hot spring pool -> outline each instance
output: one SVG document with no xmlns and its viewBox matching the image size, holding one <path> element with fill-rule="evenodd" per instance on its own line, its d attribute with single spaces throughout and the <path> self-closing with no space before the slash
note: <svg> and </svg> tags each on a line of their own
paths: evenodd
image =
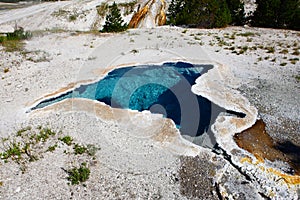
<svg viewBox="0 0 300 200">
<path fill-rule="evenodd" d="M 172 119 L 183 135 L 198 136 L 206 132 L 210 132 L 210 126 L 221 111 L 225 111 L 224 109 L 214 104 L 204 97 L 198 96 L 191 92 L 191 88 L 197 78 L 214 67 L 210 65 L 193 64 L 181 62 L 168 62 L 160 65 L 143 65 L 126 67 L 112 70 L 104 78 L 97 82 L 91 84 L 83 85 L 71 91 L 54 98 L 46 99 L 30 110 L 39 109 L 63 100 L 69 98 L 85 98 L 99 101 L 116 108 L 130 109 L 139 111 L 148 110 L 153 113 L 159 113 L 168 118 Z"/>
</svg>

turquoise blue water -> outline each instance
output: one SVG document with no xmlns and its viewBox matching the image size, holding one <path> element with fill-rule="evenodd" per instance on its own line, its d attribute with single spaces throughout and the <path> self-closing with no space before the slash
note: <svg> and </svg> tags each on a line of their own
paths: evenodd
<svg viewBox="0 0 300 200">
<path fill-rule="evenodd" d="M 120 68 L 112 71 L 103 79 L 98 82 L 92 84 L 84 85 L 58 97 L 43 101 L 31 110 L 42 108 L 68 98 L 86 98 L 103 102 L 112 107 L 136 110 L 140 111 L 149 110 L 153 113 L 161 113 L 166 117 L 172 119 L 183 134 L 187 134 L 193 136 L 199 135 L 208 131 L 211 121 L 214 116 L 213 111 L 216 106 L 205 98 L 196 95 L 191 92 L 191 86 L 195 84 L 195 80 L 214 66 L 210 65 L 198 65 L 180 62 L 173 63 L 169 62 L 161 65 L 144 65 Z"/>
</svg>

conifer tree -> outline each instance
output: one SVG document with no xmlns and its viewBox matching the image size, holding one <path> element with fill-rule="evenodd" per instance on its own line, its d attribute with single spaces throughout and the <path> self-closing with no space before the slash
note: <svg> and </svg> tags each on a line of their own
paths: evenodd
<svg viewBox="0 0 300 200">
<path fill-rule="evenodd" d="M 256 0 L 257 8 L 253 15 L 252 20 L 252 25 L 261 27 L 278 28 L 288 28 L 298 30 L 300 29 L 300 1 L 298 0 Z"/>
<path fill-rule="evenodd" d="M 227 25 L 231 22 L 231 18 L 229 10 L 227 5 L 226 0 L 172 0 L 168 10 L 168 23 L 176 25 L 187 25 L 190 27 L 215 28 L 213 27 L 223 27 Z"/>
<path fill-rule="evenodd" d="M 102 30 L 100 31 L 103 32 L 121 32 L 127 29 L 127 24 L 124 24 L 124 22 L 121 16 L 120 9 L 118 8 L 116 3 L 115 2 L 110 6 L 109 7 L 109 13 L 106 17 L 105 25 L 104 25 Z"/>
<path fill-rule="evenodd" d="M 242 0 L 226 0 L 228 7 L 230 11 L 230 13 L 232 20 L 232 24 L 235 25 L 241 25 L 245 24 L 246 20 L 244 6 L 244 4 Z"/>
<path fill-rule="evenodd" d="M 281 1 L 279 0 L 256 0 L 257 7 L 254 13 L 252 20 L 252 25 L 262 27 L 267 27 L 274 28 L 278 27 L 278 23 L 279 11 L 281 3 Z"/>
<path fill-rule="evenodd" d="M 298 0 L 282 0 L 281 3 L 279 14 L 279 24 L 278 24 L 280 28 L 288 28 L 298 30 L 300 30 L 300 1 Z"/>
</svg>

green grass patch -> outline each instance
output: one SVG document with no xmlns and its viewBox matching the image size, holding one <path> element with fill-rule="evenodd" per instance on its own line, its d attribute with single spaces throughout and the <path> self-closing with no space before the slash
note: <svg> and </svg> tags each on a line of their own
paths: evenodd
<svg viewBox="0 0 300 200">
<path fill-rule="evenodd" d="M 72 144 L 73 140 L 74 139 L 70 136 L 65 136 L 61 138 L 57 138 L 64 143 L 69 146 Z"/>
<path fill-rule="evenodd" d="M 28 127 L 22 128 L 19 130 L 17 132 L 16 136 L 22 136 L 23 133 L 32 129 L 32 127 L 30 126 L 26 126 Z"/>
<path fill-rule="evenodd" d="M 35 137 L 36 142 L 46 142 L 46 141 L 50 136 L 54 136 L 56 133 L 51 130 L 52 129 L 46 128 L 42 128 L 39 133 L 40 134 L 36 134 Z"/>
<path fill-rule="evenodd" d="M 26 168 L 26 163 L 34 161 L 39 159 L 40 155 L 44 150 L 42 149 L 48 148 L 49 150 L 52 149 L 45 144 L 45 143 L 50 137 L 54 137 L 57 133 L 51 130 L 52 129 L 39 127 L 33 130 L 30 126 L 18 130 L 13 138 L 2 138 L 2 147 L 3 151 L 0 154 L 0 158 L 6 162 L 10 160 L 14 161 L 19 164 L 23 173 Z M 42 142 L 43 144 L 39 143 Z"/>
<path fill-rule="evenodd" d="M 70 181 L 72 185 L 78 184 L 84 182 L 88 180 L 90 174 L 90 170 L 87 166 L 86 163 L 81 163 L 80 167 L 78 168 L 75 167 L 68 170 L 67 171 L 68 175 L 70 175 L 66 178 Z"/>
<path fill-rule="evenodd" d="M 13 142 L 10 144 L 9 145 L 5 151 L 0 154 L 1 158 L 1 159 L 6 160 L 10 158 L 13 160 L 20 160 L 21 158 L 21 156 L 24 151 L 24 149 L 22 148 L 20 143 Z"/>
<path fill-rule="evenodd" d="M 80 144 L 75 144 L 73 148 L 74 150 L 75 155 L 80 154 L 86 153 L 87 152 L 87 148 L 84 146 L 78 145 Z"/>
<path fill-rule="evenodd" d="M 52 146 L 49 146 L 47 150 L 47 151 L 51 152 L 55 151 L 58 145 L 56 144 Z"/>
<path fill-rule="evenodd" d="M 13 33 L 7 33 L 6 36 L 1 36 L 0 39 L 0 44 L 4 47 L 7 52 L 22 51 L 24 48 L 25 43 L 22 41 L 32 37 L 32 34 L 29 32 L 27 32 L 20 28 L 20 29 L 15 30 Z"/>
</svg>

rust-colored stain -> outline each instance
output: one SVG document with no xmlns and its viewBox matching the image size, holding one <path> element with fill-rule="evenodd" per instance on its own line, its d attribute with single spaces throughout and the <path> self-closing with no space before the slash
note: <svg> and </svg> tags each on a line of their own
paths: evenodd
<svg viewBox="0 0 300 200">
<path fill-rule="evenodd" d="M 275 174 L 280 177 L 282 177 L 285 182 L 289 184 L 300 184 L 300 176 L 296 175 L 292 176 L 294 175 L 291 175 L 285 174 L 277 170 L 272 168 L 268 168 L 267 171 L 271 173 Z"/>
<path fill-rule="evenodd" d="M 142 8 L 142 9 L 135 13 L 130 21 L 128 26 L 130 27 L 128 28 L 137 28 L 139 24 L 141 21 L 141 19 L 142 21 L 148 12 L 149 10 L 149 8 L 147 4 L 146 6 Z"/>
<path fill-rule="evenodd" d="M 155 2 L 155 0 L 149 0 L 144 7 L 135 13 L 131 19 L 128 26 L 130 27 L 128 28 L 137 28 L 139 25 L 144 19 L 148 13 L 151 7 Z M 164 0 L 159 0 L 161 1 L 161 5 L 160 9 L 159 14 L 156 15 L 154 20 L 155 20 L 156 23 L 157 21 L 157 25 L 160 26 L 164 25 L 166 22 L 166 17 L 165 8 L 166 4 Z"/>
<path fill-rule="evenodd" d="M 166 17 L 165 8 L 166 4 L 165 0 L 161 0 L 162 5 L 160 9 L 160 12 L 158 16 L 156 16 L 156 21 L 158 22 L 158 26 L 162 26 L 162 25 L 166 24 Z"/>
<path fill-rule="evenodd" d="M 298 175 L 290 175 L 283 173 L 276 169 L 272 168 L 266 168 L 262 166 L 259 166 L 259 167 L 262 171 L 266 171 L 266 172 L 274 174 L 282 178 L 286 183 L 291 184 L 297 185 L 300 184 L 300 176 Z M 260 160 L 259 160 L 255 163 L 253 163 L 252 159 L 249 157 L 245 157 L 241 159 L 240 162 L 243 163 L 247 162 L 255 165 L 261 162 L 265 162 Z"/>
<path fill-rule="evenodd" d="M 235 135 L 234 138 L 235 141 L 239 147 L 244 149 L 251 153 L 257 158 L 258 162 L 264 162 L 265 158 L 271 161 L 280 160 L 289 164 L 294 171 L 294 175 L 289 175 L 281 172 L 277 170 L 270 168 L 265 171 L 278 175 L 283 178 L 287 183 L 294 184 L 300 184 L 300 166 L 299 153 L 300 147 L 290 142 L 283 142 L 285 143 L 275 142 L 268 134 L 265 128 L 265 124 L 262 120 L 258 120 L 252 127 L 242 132 Z M 252 163 L 251 158 L 246 157 L 241 160 L 242 163 L 247 162 Z"/>
</svg>

